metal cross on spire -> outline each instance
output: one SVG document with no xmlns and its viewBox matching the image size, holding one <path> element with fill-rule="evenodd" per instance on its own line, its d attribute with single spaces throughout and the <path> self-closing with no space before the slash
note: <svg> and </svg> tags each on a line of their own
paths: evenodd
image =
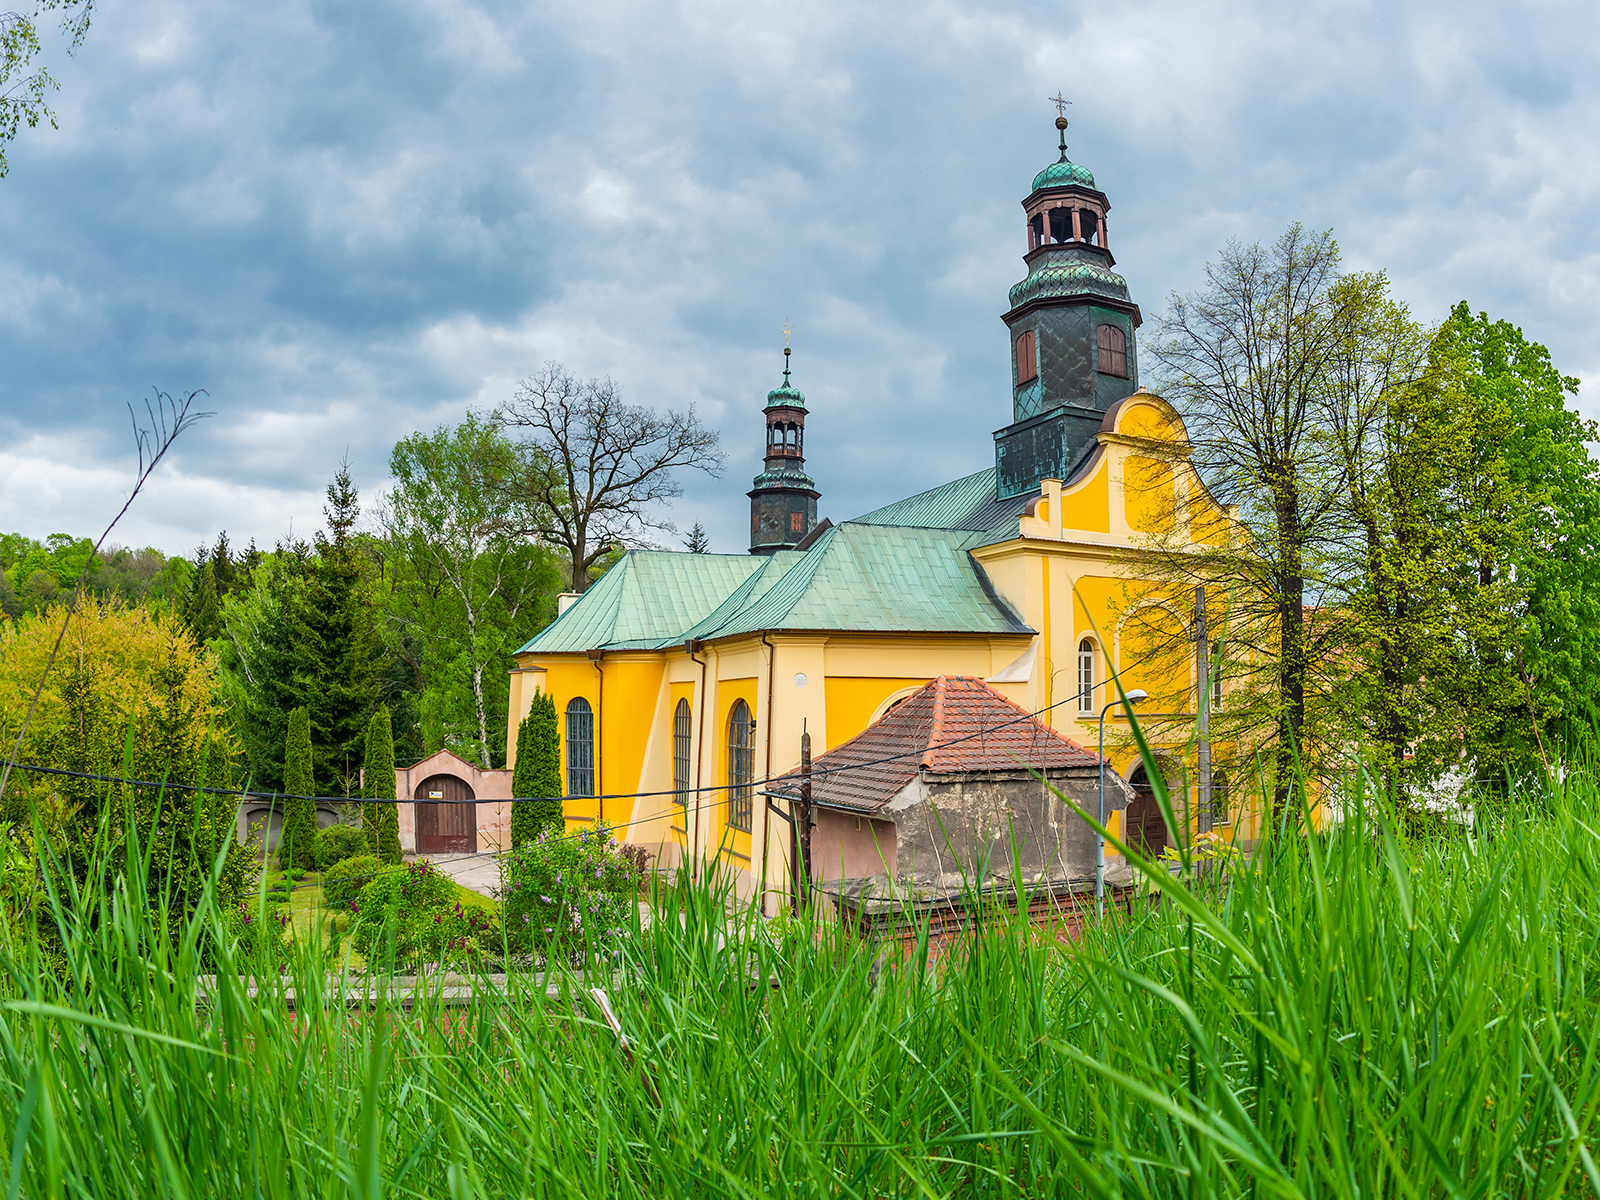
<svg viewBox="0 0 1600 1200">
<path fill-rule="evenodd" d="M 790 369 L 789 364 L 791 352 L 790 343 L 792 327 L 788 319 L 782 329 L 785 335 L 785 344 L 784 353 L 785 357 L 784 380 L 784 387 L 789 386 L 789 379 Z"/>
<path fill-rule="evenodd" d="M 1073 102 L 1064 98 L 1059 91 L 1054 97 L 1048 98 L 1050 102 L 1055 104 L 1058 109 L 1058 116 L 1055 122 L 1056 126 L 1060 132 L 1059 136 L 1060 162 L 1067 162 L 1066 152 L 1065 133 L 1069 123 L 1065 115 L 1065 108 Z"/>
</svg>

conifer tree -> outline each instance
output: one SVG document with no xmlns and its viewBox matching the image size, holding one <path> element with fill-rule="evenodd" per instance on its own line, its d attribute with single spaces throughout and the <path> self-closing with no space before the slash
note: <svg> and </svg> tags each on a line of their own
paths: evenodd
<svg viewBox="0 0 1600 1200">
<path fill-rule="evenodd" d="M 539 799 L 525 799 L 513 806 L 511 830 L 513 848 L 535 840 L 544 829 L 559 833 L 564 826 L 557 717 L 553 700 L 542 691 L 535 694 L 528 714 L 519 725 L 516 762 L 513 773 L 513 794 L 518 797 L 534 797 Z"/>
<path fill-rule="evenodd" d="M 297 689 L 310 713 L 316 778 L 330 793 L 341 790 L 346 755 L 358 742 L 379 697 L 377 611 L 365 582 L 366 566 L 357 546 L 355 527 L 360 511 L 357 492 L 345 461 L 328 486 L 325 514 L 329 530 L 315 537 L 315 554 L 307 560 L 303 586 L 293 610 L 295 651 L 299 662 Z"/>
<path fill-rule="evenodd" d="M 286 793 L 285 814 L 279 845 L 279 863 L 282 868 L 310 869 L 314 866 L 313 845 L 316 832 L 316 805 L 310 797 L 315 791 L 309 714 L 306 708 L 300 707 L 290 712 L 286 740 L 284 783 Z"/>
<path fill-rule="evenodd" d="M 364 794 L 369 800 L 388 800 L 392 803 L 370 803 L 363 806 L 363 828 L 373 854 L 385 863 L 399 863 L 401 856 L 398 829 L 398 806 L 393 802 L 396 797 L 395 766 L 391 717 L 387 705 L 380 705 L 372 717 L 367 728 L 363 768 L 365 781 Z"/>
</svg>

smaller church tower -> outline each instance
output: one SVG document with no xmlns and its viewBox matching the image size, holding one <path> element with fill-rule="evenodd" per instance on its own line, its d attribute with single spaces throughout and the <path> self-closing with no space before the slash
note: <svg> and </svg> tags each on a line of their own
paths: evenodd
<svg viewBox="0 0 1600 1200">
<path fill-rule="evenodd" d="M 804 472 L 804 430 L 806 411 L 804 395 L 790 384 L 790 347 L 786 344 L 782 385 L 768 393 L 765 410 L 766 438 L 764 471 L 754 479 L 754 489 L 748 493 L 751 501 L 751 554 L 769 554 L 794 547 L 813 530 L 817 522 L 817 493 L 813 479 Z"/>
</svg>

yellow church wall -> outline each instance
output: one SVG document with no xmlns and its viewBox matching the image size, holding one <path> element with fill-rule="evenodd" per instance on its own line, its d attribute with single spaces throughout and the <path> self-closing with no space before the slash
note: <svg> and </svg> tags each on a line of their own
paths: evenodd
<svg viewBox="0 0 1600 1200">
<path fill-rule="evenodd" d="M 1126 518 L 1129 529 L 1146 534 L 1165 534 L 1172 531 L 1176 512 L 1176 498 L 1172 468 L 1169 463 L 1143 455 L 1129 454 L 1124 461 L 1124 491 Z"/>
<path fill-rule="evenodd" d="M 921 677 L 868 677 L 830 676 L 826 682 L 829 724 L 835 738 L 834 745 L 842 744 L 866 729 L 874 712 L 891 695 L 906 688 L 926 684 L 933 676 Z"/>
<path fill-rule="evenodd" d="M 1064 490 L 1062 496 L 1062 517 L 1064 530 L 1105 534 L 1110 534 L 1110 458 L 1102 452 L 1098 455 L 1095 465 L 1086 476 Z"/>
</svg>

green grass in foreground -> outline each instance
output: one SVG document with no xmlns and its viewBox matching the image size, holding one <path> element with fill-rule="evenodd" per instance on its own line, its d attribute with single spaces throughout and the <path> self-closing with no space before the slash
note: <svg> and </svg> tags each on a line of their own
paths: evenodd
<svg viewBox="0 0 1600 1200">
<path fill-rule="evenodd" d="M 726 915 L 722 893 L 689 884 L 661 896 L 661 918 L 623 938 L 615 974 L 589 954 L 591 978 L 603 976 L 633 1050 L 626 1055 L 570 975 L 556 1001 L 523 976 L 497 989 L 484 980 L 471 1007 L 445 1009 L 433 993 L 356 1014 L 340 1005 L 321 944 L 303 938 L 281 979 L 299 989 L 298 1013 L 275 991 L 251 998 L 238 975 L 275 976 L 261 964 L 225 960 L 213 995 L 198 995 L 199 948 L 217 927 L 211 912 L 164 930 L 116 887 L 62 909 L 70 970 L 64 983 L 40 975 L 26 950 L 5 951 L 0 1117 L 8 1194 L 28 1196 L 1142 1196 L 1546 1196 L 1588 1194 L 1597 1182 L 1591 1146 L 1599 1097 L 1599 792 L 1581 778 L 1550 795 L 1521 795 L 1505 829 L 1408 848 L 1355 823 L 1318 837 L 1283 836 L 1224 892 L 1169 895 L 1158 911 L 1103 927 L 1066 952 L 1024 927 L 1002 925 L 931 970 L 912 962 L 875 974 L 875 949 L 822 926 L 779 938 L 750 915 Z"/>
</svg>

